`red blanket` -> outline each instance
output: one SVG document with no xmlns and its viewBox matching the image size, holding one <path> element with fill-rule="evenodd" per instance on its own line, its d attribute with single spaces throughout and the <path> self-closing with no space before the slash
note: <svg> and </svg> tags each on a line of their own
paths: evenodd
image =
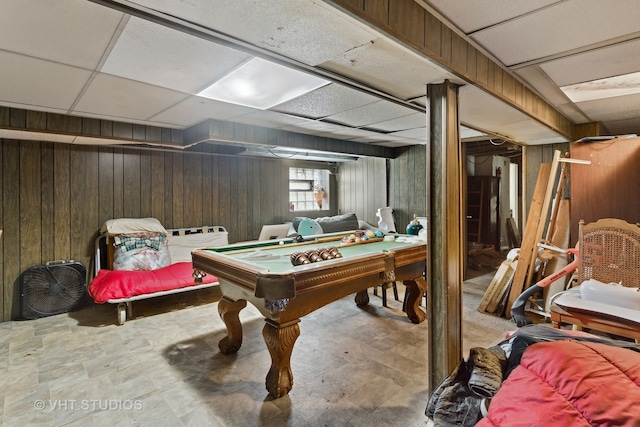
<svg viewBox="0 0 640 427">
<path fill-rule="evenodd" d="M 640 418 L 640 353 L 625 348 L 590 342 L 568 340 L 534 344 L 524 352 L 519 366 L 514 369 L 490 403 L 488 415 L 479 422 L 477 426 L 609 426 L 638 425 Z"/>
<path fill-rule="evenodd" d="M 148 271 L 100 270 L 89 286 L 88 291 L 96 303 L 103 303 L 113 299 L 124 299 L 147 294 L 192 286 L 196 284 L 192 275 L 193 269 L 191 262 L 179 262 L 159 269 Z M 207 274 L 203 279 L 203 283 L 207 284 L 219 281 L 215 276 Z"/>
</svg>

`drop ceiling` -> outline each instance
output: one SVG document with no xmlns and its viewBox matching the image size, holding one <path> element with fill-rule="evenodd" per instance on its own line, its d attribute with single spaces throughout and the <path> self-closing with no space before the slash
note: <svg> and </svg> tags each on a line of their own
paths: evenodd
<svg viewBox="0 0 640 427">
<path fill-rule="evenodd" d="M 427 134 L 425 112 L 427 84 L 449 80 L 460 85 L 460 114 L 463 136 L 498 135 L 523 145 L 565 142 L 562 136 L 390 38 L 321 0 L 282 0 L 265 2 L 196 0 L 184 1 L 162 0 L 113 1 L 65 0 L 3 0 L 0 24 L 0 106 L 149 125 L 185 129 L 209 119 L 266 127 L 360 143 L 396 147 L 425 144 Z M 445 19 L 576 123 L 602 120 L 613 134 L 636 133 L 640 119 L 640 94 L 573 104 L 558 87 L 639 69 L 635 0 L 617 0 L 615 11 L 606 9 L 604 1 L 584 0 L 511 2 L 493 0 L 415 1 Z M 204 98 L 197 94 L 255 56 L 328 79 L 329 83 L 298 97 L 263 110 Z"/>
<path fill-rule="evenodd" d="M 589 82 L 640 72 L 640 3 L 636 0 L 618 0 L 611 2 L 596 0 L 532 0 L 525 2 L 479 0 L 415 0 L 449 21 L 466 37 L 504 66 L 575 124 L 601 122 L 603 134 L 613 135 L 640 134 L 640 94 L 603 95 L 597 100 L 573 102 L 560 88 L 567 86 L 576 85 L 588 86 Z M 600 82 L 600 91 L 604 93 L 604 83 Z"/>
</svg>

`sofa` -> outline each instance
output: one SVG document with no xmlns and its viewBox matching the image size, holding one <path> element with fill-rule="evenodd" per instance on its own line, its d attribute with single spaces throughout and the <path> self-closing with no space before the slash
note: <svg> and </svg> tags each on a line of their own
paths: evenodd
<svg viewBox="0 0 640 427">
<path fill-rule="evenodd" d="M 369 230 L 376 231 L 380 230 L 364 221 L 358 219 L 356 213 L 347 213 L 338 215 L 314 218 L 304 217 L 294 217 L 289 224 L 289 229 L 287 233 L 287 237 L 293 237 L 320 234 L 332 234 L 344 232 L 348 232 L 358 230 Z M 303 230 L 299 225 L 311 224 L 311 226 Z"/>
</svg>

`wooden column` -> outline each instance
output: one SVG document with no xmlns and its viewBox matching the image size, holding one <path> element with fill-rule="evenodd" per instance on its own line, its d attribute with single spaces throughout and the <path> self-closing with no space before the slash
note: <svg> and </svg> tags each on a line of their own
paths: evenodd
<svg viewBox="0 0 640 427">
<path fill-rule="evenodd" d="M 458 86 L 446 81 L 441 84 L 431 84 L 427 86 L 428 112 L 427 180 L 429 229 L 429 248 L 427 274 L 428 287 L 427 298 L 429 369 L 429 394 L 453 371 L 462 358 L 462 304 L 463 256 L 464 216 L 462 206 L 462 175 L 461 146 L 459 140 L 458 101 Z"/>
</svg>

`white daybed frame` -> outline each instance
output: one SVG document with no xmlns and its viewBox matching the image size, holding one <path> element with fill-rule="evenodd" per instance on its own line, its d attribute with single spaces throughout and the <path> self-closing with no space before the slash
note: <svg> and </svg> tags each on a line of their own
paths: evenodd
<svg viewBox="0 0 640 427">
<path fill-rule="evenodd" d="M 211 287 L 219 285 L 218 281 L 210 283 L 201 284 L 185 287 L 139 295 L 128 298 L 114 299 L 107 300 L 107 303 L 116 304 L 118 325 L 122 325 L 126 322 L 127 318 L 133 318 L 132 302 L 144 299 L 189 291 Z M 95 240 L 94 278 L 102 268 L 111 269 L 108 252 L 108 235 L 102 234 Z M 186 237 L 192 235 L 211 233 L 224 233 L 225 240 L 224 244 L 228 244 L 228 234 L 225 228 L 221 226 L 205 226 L 192 228 L 166 229 L 170 236 L 167 243 L 171 246 L 171 236 L 179 236 Z M 201 245 L 195 245 L 192 249 L 199 247 Z"/>
</svg>

